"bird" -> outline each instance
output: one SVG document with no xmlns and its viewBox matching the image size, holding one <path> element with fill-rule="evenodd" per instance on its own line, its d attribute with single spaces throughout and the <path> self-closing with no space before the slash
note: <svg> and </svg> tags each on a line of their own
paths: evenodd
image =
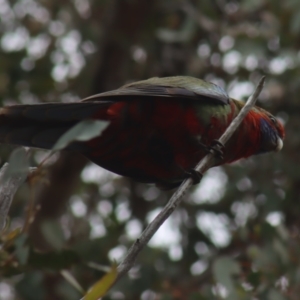
<svg viewBox="0 0 300 300">
<path fill-rule="evenodd" d="M 75 125 L 84 120 L 96 120 L 109 121 L 108 125 L 101 135 L 84 142 L 75 141 L 66 146 L 66 151 L 78 151 L 96 164 L 114 173 L 131 178 L 140 182 L 155 184 L 162 189 L 171 189 L 177 187 L 188 177 L 194 178 L 195 183 L 199 182 L 193 171 L 196 164 L 214 147 L 214 143 L 225 131 L 244 106 L 244 102 L 231 98 L 224 89 L 213 83 L 189 76 L 173 76 L 171 77 L 156 77 L 127 84 L 117 89 L 94 95 L 77 102 L 65 103 L 56 102 L 26 105 L 14 105 L 0 108 L 0 143 L 47 149 L 51 149 L 60 137 Z M 254 105 L 227 143 L 216 161 L 215 166 L 234 162 L 240 159 L 263 153 L 281 150 L 285 133 L 283 124 L 270 113 L 262 108 Z"/>
</svg>

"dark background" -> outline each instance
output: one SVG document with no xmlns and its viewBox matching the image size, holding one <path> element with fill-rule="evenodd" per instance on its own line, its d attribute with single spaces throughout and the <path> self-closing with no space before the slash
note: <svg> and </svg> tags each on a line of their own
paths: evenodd
<svg viewBox="0 0 300 300">
<path fill-rule="evenodd" d="M 254 157 L 236 164 L 210 170 L 198 188 L 193 188 L 184 202 L 138 258 L 136 267 L 114 287 L 105 299 L 270 299 L 274 300 L 299 299 L 300 285 L 300 200 L 300 153 L 300 79 L 300 2 L 296 0 L 247 0 L 241 1 L 207 0 L 188 1 L 172 0 L 70 0 L 22 0 L 16 1 L 0 0 L 0 99 L 2 104 L 75 101 L 90 95 L 118 87 L 125 83 L 155 76 L 189 75 L 215 82 L 224 87 L 232 97 L 247 99 L 261 75 L 267 75 L 266 86 L 257 103 L 281 118 L 286 127 L 286 141 L 282 152 Z M 82 296 L 60 274 L 61 269 L 68 269 L 86 290 L 105 273 L 91 267 L 91 263 L 109 267 L 113 258 L 119 261 L 152 216 L 164 205 L 171 194 L 109 173 L 90 163 L 78 154 L 62 153 L 48 161 L 47 174 L 49 185 L 40 181 L 31 188 L 24 184 L 17 194 L 10 212 L 11 230 L 24 224 L 25 209 L 34 190 L 34 198 L 40 208 L 28 234 L 29 238 L 22 247 L 12 239 L 13 246 L 0 249 L 1 280 L 0 285 L 0 298 L 5 300 L 16 299 L 78 299 Z M 46 152 L 35 150 L 30 157 L 33 167 L 45 157 Z M 1 164 L 8 160 L 13 147 L 1 145 Z M 40 249 L 40 256 L 24 254 L 29 249 Z"/>
</svg>

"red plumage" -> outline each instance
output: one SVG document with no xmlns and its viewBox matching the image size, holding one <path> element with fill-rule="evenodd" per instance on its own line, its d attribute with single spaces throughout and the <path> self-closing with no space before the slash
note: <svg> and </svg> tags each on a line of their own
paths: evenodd
<svg viewBox="0 0 300 300">
<path fill-rule="evenodd" d="M 154 78 L 125 86 L 117 90 L 93 96 L 81 102 L 64 104 L 60 103 L 55 103 L 36 105 L 25 105 L 3 108 L 0 112 L 0 141 L 5 142 L 49 149 L 64 132 L 81 120 L 90 118 L 110 121 L 109 125 L 102 135 L 85 143 L 79 142 L 72 143 L 67 149 L 80 152 L 99 165 L 116 173 L 133 178 L 139 181 L 154 183 L 167 188 L 179 185 L 189 172 L 207 152 L 207 147 L 211 145 L 212 141 L 219 138 L 244 105 L 241 101 L 230 99 L 224 90 L 217 86 L 194 78 L 186 77 L 171 77 L 169 78 Z M 283 126 L 268 112 L 255 106 L 243 121 L 226 146 L 223 159 L 218 164 L 230 163 L 241 158 L 245 158 L 258 153 L 280 150 L 284 136 Z"/>
</svg>

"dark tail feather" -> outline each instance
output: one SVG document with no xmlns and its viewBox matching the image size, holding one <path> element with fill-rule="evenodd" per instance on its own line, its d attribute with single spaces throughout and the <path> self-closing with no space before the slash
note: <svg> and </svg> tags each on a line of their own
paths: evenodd
<svg viewBox="0 0 300 300">
<path fill-rule="evenodd" d="M 100 110 L 108 106 L 110 102 L 106 102 L 88 102 L 66 103 L 51 103 L 32 105 L 19 105 L 1 108 L 0 111 L 0 143 L 12 144 L 38 148 L 51 149 L 60 136 L 81 120 L 91 118 Z M 83 147 L 82 143 L 74 143 L 69 147 L 73 150 L 79 150 L 78 147 Z"/>
</svg>

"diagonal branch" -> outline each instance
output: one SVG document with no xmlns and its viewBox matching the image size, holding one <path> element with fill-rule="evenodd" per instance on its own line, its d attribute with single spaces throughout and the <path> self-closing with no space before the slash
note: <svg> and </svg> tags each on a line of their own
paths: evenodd
<svg viewBox="0 0 300 300">
<path fill-rule="evenodd" d="M 171 198 L 163 209 L 156 217 L 146 228 L 141 235 L 130 248 L 125 258 L 118 267 L 118 275 L 117 280 L 121 278 L 125 274 L 132 268 L 138 255 L 146 245 L 160 227 L 164 222 L 173 212 L 179 205 L 188 189 L 190 188 L 193 183 L 192 179 L 188 177 L 181 185 Z M 245 105 L 240 112 L 236 118 L 232 121 L 230 125 L 226 130 L 224 134 L 220 137 L 219 142 L 225 145 L 226 143 L 241 123 L 244 118 L 250 110 L 255 104 L 257 99 L 263 88 L 265 77 L 262 77 L 259 82 L 253 95 L 249 97 Z M 214 153 L 209 153 L 198 164 L 195 169 L 201 173 L 205 172 L 208 169 L 213 166 L 214 157 Z"/>
</svg>

